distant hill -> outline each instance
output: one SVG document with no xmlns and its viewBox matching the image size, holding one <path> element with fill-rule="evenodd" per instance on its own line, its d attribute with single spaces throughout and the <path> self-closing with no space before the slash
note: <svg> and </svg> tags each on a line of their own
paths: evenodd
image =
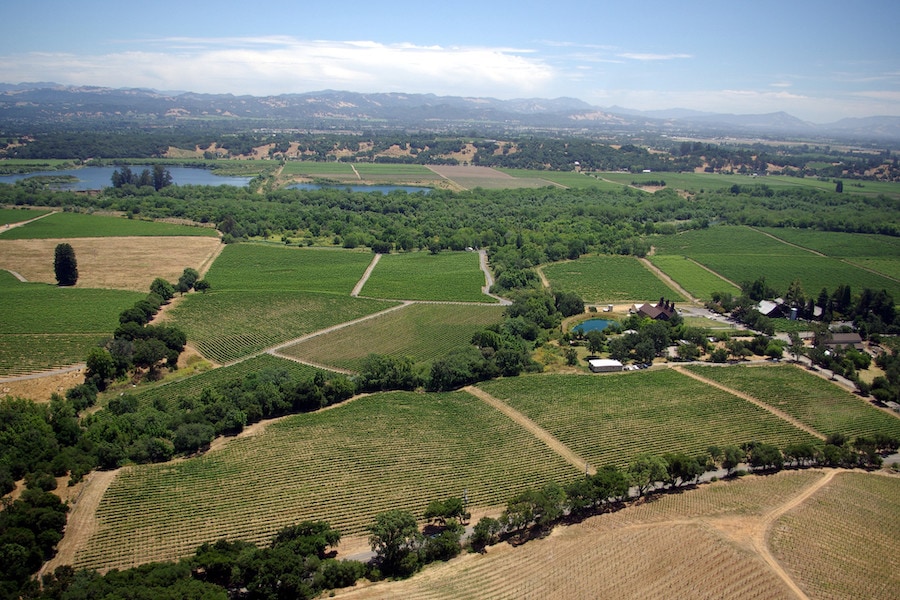
<svg viewBox="0 0 900 600">
<path fill-rule="evenodd" d="M 488 98 L 395 93 L 366 94 L 333 90 L 272 96 L 237 96 L 230 94 L 203 94 L 188 92 L 163 92 L 145 89 L 117 89 L 87 86 L 68 86 L 41 82 L 37 83 L 0 84 L 0 125 L 89 121 L 106 119 L 130 122 L 160 124 L 181 119 L 206 119 L 216 117 L 227 120 L 247 119 L 271 122 L 272 126 L 306 128 L 414 128 L 431 130 L 472 128 L 481 132 L 550 129 L 594 132 L 629 133 L 789 136 L 811 139 L 826 138 L 870 142 L 889 141 L 900 142 L 900 117 L 849 118 L 830 124 L 809 123 L 783 112 L 743 115 L 706 113 L 684 109 L 641 111 L 619 107 L 598 107 L 574 98 L 500 100 Z"/>
</svg>

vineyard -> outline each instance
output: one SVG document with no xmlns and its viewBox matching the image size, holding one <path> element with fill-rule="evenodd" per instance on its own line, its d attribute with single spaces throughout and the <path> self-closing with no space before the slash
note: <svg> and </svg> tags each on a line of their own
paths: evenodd
<svg viewBox="0 0 900 600">
<path fill-rule="evenodd" d="M 579 473 L 511 420 L 466 393 L 431 394 L 399 393 L 373 394 L 326 411 L 289 417 L 269 424 L 264 434 L 236 438 L 220 449 L 199 457 L 173 463 L 126 468 L 121 471 L 104 496 L 96 514 L 99 529 L 75 558 L 76 567 L 111 568 L 188 555 L 201 543 L 225 537 L 264 543 L 278 528 L 307 519 L 325 519 L 348 536 L 361 536 L 376 514 L 394 508 L 405 508 L 420 516 L 429 501 L 467 492 L 472 507 L 498 506 L 520 490 L 552 480 L 565 482 Z"/>
<path fill-rule="evenodd" d="M 711 445 L 736 445 L 753 440 L 782 446 L 790 442 L 815 441 L 813 437 L 751 403 L 670 370 L 588 377 L 549 375 L 528 376 L 484 382 L 477 386 L 523 413 L 549 432 L 595 467 L 613 463 L 623 467 L 639 453 L 659 454 L 670 452 L 702 453 Z"/>
<path fill-rule="evenodd" d="M 710 299 L 713 292 L 730 290 L 737 291 L 732 284 L 687 258 L 673 255 L 660 255 L 656 254 L 649 258 L 652 263 L 695 297 L 706 300 Z"/>
<path fill-rule="evenodd" d="M 205 388 L 213 388 L 231 381 L 243 379 L 248 375 L 262 371 L 274 369 L 285 370 L 295 376 L 312 378 L 319 371 L 318 369 L 267 354 L 263 354 L 229 366 L 211 370 L 185 379 L 174 381 L 143 390 L 136 395 L 141 405 L 148 405 L 159 402 L 166 406 L 173 406 L 180 397 L 191 398 L 197 398 Z"/>
<path fill-rule="evenodd" d="M 866 401 L 844 390 L 821 378 L 789 365 L 757 367 L 738 366 L 726 368 L 691 365 L 685 368 L 697 374 L 749 395 L 786 413 L 822 434 L 840 433 L 850 437 L 871 436 L 876 433 L 900 437 L 900 419 L 872 406 Z"/>
<path fill-rule="evenodd" d="M 592 517 L 577 525 L 558 528 L 550 537 L 515 547 L 504 545 L 490 548 L 486 554 L 471 554 L 446 564 L 439 564 L 408 580 L 337 591 L 334 597 L 351 600 L 405 597 L 431 600 L 479 598 L 515 599 L 524 598 L 684 598 L 787 599 L 796 597 L 759 556 L 729 535 L 730 528 L 755 523 L 769 511 L 785 503 L 823 476 L 822 471 L 781 473 L 712 484 L 677 494 L 659 496 L 653 502 L 636 504 L 615 513 Z M 877 525 L 861 522 L 859 532 L 871 531 Z M 869 597 L 865 594 L 838 596 L 848 598 Z M 829 521 L 822 518 L 815 526 L 827 526 Z M 880 581 L 896 579 L 896 571 Z M 853 556 L 863 558 L 861 545 Z M 810 550 L 816 548 L 815 540 L 809 539 Z M 859 475 L 868 480 L 879 476 Z"/>
<path fill-rule="evenodd" d="M 496 300 L 483 294 L 481 290 L 485 283 L 485 277 L 479 266 L 479 255 L 474 252 L 443 252 L 436 254 L 419 252 L 413 253 L 383 255 L 361 292 L 364 297 L 433 301 L 485 302 L 496 302 Z"/>
<path fill-rule="evenodd" d="M 410 357 L 416 364 L 424 366 L 453 349 L 469 344 L 473 333 L 501 320 L 503 311 L 500 306 L 428 304 L 412 304 L 403 308 L 334 332 L 324 334 L 281 350 L 281 354 L 322 365 L 326 365 L 357 371 L 361 368 L 363 360 L 371 353 L 401 357 Z"/>
<path fill-rule="evenodd" d="M 232 361 L 300 336 L 386 309 L 396 303 L 360 298 L 343 297 L 331 294 L 297 291 L 213 291 L 208 293 L 189 295 L 169 313 L 170 319 L 187 333 L 189 339 L 205 357 L 220 363 Z"/>
<path fill-rule="evenodd" d="M 48 210 L 27 210 L 18 209 L 0 208 L 0 225 L 4 226 L 8 224 L 16 223 L 33 219 L 48 213 Z"/>
<path fill-rule="evenodd" d="M 846 471 L 837 475 L 830 483 L 797 509 L 781 517 L 772 529 L 770 545 L 778 559 L 796 579 L 802 582 L 805 590 L 814 598 L 840 598 L 895 599 L 900 588 L 900 557 L 897 552 L 897 544 L 900 539 L 900 479 Z"/>
<path fill-rule="evenodd" d="M 118 217 L 101 216 L 67 212 L 59 212 L 20 227 L 1 232 L 0 239 L 52 239 L 92 237 L 172 236 L 202 236 L 215 237 L 219 234 L 211 227 L 195 227 L 168 223 L 129 219 Z"/>
<path fill-rule="evenodd" d="M 313 249 L 244 243 L 226 246 L 209 271 L 206 277 L 214 291 L 268 291 L 283 290 L 321 292 L 349 295 L 357 281 L 361 278 L 372 258 L 372 254 L 338 249 Z"/>
<path fill-rule="evenodd" d="M 762 228 L 761 230 L 786 241 L 833 257 L 845 258 L 870 257 L 900 257 L 900 239 L 884 235 L 835 232 L 827 232 L 804 229 L 772 228 Z"/>
<path fill-rule="evenodd" d="M 587 303 L 631 301 L 644 302 L 655 302 L 662 297 L 677 301 L 686 300 L 667 286 L 639 262 L 636 258 L 629 256 L 600 255 L 582 257 L 577 260 L 550 264 L 544 267 L 543 271 L 553 290 L 575 292 Z"/>
</svg>

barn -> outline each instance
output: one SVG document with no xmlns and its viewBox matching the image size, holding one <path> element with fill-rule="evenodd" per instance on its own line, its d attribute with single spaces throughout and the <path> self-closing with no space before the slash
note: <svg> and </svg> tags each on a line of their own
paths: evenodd
<svg viewBox="0 0 900 600">
<path fill-rule="evenodd" d="M 620 361 L 609 359 L 589 359 L 588 362 L 590 370 L 595 373 L 610 372 L 623 371 L 623 365 Z"/>
</svg>

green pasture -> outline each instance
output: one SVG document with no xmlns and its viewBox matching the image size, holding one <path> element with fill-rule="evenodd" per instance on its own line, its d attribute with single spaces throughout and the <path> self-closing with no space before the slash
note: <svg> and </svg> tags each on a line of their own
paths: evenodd
<svg viewBox="0 0 900 600">
<path fill-rule="evenodd" d="M 858 436 L 870 436 L 878 432 L 900 438 L 900 418 L 886 413 L 870 405 L 866 400 L 854 395 L 822 378 L 790 365 L 755 367 L 740 366 L 726 367 L 708 367 L 693 365 L 685 367 L 693 372 L 744 393 L 785 412 L 822 434 L 841 433 L 852 438 Z"/>
<path fill-rule="evenodd" d="M 354 166 L 363 179 L 382 180 L 407 180 L 411 178 L 418 180 L 438 180 L 442 178 L 439 175 L 424 165 L 411 164 L 367 163 L 355 163 Z"/>
<path fill-rule="evenodd" d="M 781 228 L 760 228 L 761 230 L 787 242 L 798 245 L 831 257 L 844 258 L 874 257 L 885 258 L 900 258 L 900 238 L 885 235 L 820 231 L 807 229 Z"/>
<path fill-rule="evenodd" d="M 392 509 L 405 509 L 420 517 L 431 500 L 466 494 L 471 508 L 496 507 L 523 489 L 553 480 L 565 483 L 580 473 L 519 425 L 467 393 L 426 394 L 393 392 L 369 395 L 325 411 L 289 417 L 269 424 L 262 433 L 232 440 L 221 449 L 183 461 L 122 469 L 105 494 L 96 513 L 97 530 L 74 559 L 75 567 L 102 568 L 118 567 L 190 555 L 202 542 L 224 538 L 266 544 L 277 529 L 306 520 L 325 520 L 346 536 L 366 536 L 366 528 L 377 514 Z"/>
<path fill-rule="evenodd" d="M 136 395 L 141 405 L 148 405 L 158 401 L 167 406 L 175 405 L 179 398 L 198 398 L 204 389 L 211 388 L 234 381 L 243 379 L 248 375 L 262 371 L 276 369 L 286 371 L 295 376 L 311 379 L 317 373 L 324 373 L 319 369 L 268 354 L 262 354 L 230 366 L 214 369 L 183 379 L 169 382 L 149 388 L 144 388 Z"/>
<path fill-rule="evenodd" d="M 258 244 L 241 243 L 228 245 L 214 262 L 206 277 L 214 291 L 270 291 L 283 290 L 323 292 L 348 295 L 362 276 L 373 257 L 372 253 L 337 249 L 316 249 Z"/>
<path fill-rule="evenodd" d="M 216 291 L 214 287 L 209 293 L 187 295 L 181 303 L 170 311 L 173 322 L 185 331 L 189 339 L 205 357 L 220 363 L 230 362 L 304 335 L 386 309 L 395 304 L 391 302 L 314 292 L 279 290 Z"/>
<path fill-rule="evenodd" d="M 422 369 L 455 348 L 468 345 L 473 334 L 488 325 L 501 321 L 504 309 L 499 306 L 444 304 L 412 304 L 358 324 L 312 338 L 282 350 L 283 354 L 318 364 L 356 371 L 360 370 L 364 359 L 371 353 L 410 358 Z"/>
<path fill-rule="evenodd" d="M 107 289 L 64 288 L 46 284 L 20 282 L 6 271 L 0 269 L 0 372 L 0 376 L 25 373 L 82 362 L 90 348 L 103 338 L 111 336 L 118 323 L 118 314 L 145 295 L 139 293 Z"/>
<path fill-rule="evenodd" d="M 377 298 L 434 301 L 485 302 L 492 303 L 497 301 L 481 292 L 485 283 L 485 277 L 480 268 L 478 252 L 443 252 L 436 254 L 425 252 L 387 254 L 382 256 L 362 290 L 360 295 Z"/>
<path fill-rule="evenodd" d="M 0 230 L 2 239 L 58 239 L 91 237 L 164 236 L 217 236 L 217 232 L 211 227 L 196 227 L 159 222 L 129 219 L 122 217 L 101 216 L 78 213 L 59 212 L 23 226 L 5 231 Z"/>
<path fill-rule="evenodd" d="M 50 212 L 49 210 L 30 210 L 12 209 L 0 208 L 0 226 L 16 223 L 33 219 Z M 2 233 L 3 229 L 0 229 L 0 233 Z"/>
<path fill-rule="evenodd" d="M 308 176 L 306 177 L 344 175 L 344 176 L 356 178 L 355 174 L 349 163 L 338 162 L 296 161 L 287 161 L 282 171 L 282 175 L 287 176 Z"/>
<path fill-rule="evenodd" d="M 553 290 L 575 292 L 586 302 L 593 303 L 632 301 L 657 301 L 660 297 L 683 302 L 684 298 L 666 285 L 634 257 L 613 255 L 582 256 L 577 260 L 548 264 L 542 269 Z"/>
<path fill-rule="evenodd" d="M 481 383 L 477 386 L 523 413 L 556 437 L 593 466 L 610 464 L 625 465 L 640 453 L 660 454 L 670 452 L 702 453 L 711 445 L 735 445 L 754 440 L 782 446 L 790 442 L 813 441 L 813 437 L 749 402 L 671 370 L 666 369 L 594 376 L 540 375 L 495 380 Z"/>
<path fill-rule="evenodd" d="M 709 300 L 713 292 L 736 290 L 730 283 L 699 265 L 695 262 L 685 257 L 670 255 L 657 255 L 649 257 L 650 261 L 696 298 Z"/>
</svg>

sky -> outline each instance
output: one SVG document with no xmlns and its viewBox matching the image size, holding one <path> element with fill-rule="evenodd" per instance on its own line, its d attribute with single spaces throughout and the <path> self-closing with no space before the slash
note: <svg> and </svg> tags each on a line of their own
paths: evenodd
<svg viewBox="0 0 900 600">
<path fill-rule="evenodd" d="M 276 2 L 181 0 L 158 0 L 152 3 L 99 0 L 3 0 L 0 11 L 4 32 L 0 42 L 0 83 L 36 82 L 262 96 L 333 89 L 367 93 L 398 92 L 508 99 L 574 97 L 596 106 L 649 110 L 681 108 L 720 113 L 757 114 L 784 111 L 813 123 L 829 123 L 845 117 L 900 116 L 900 0 L 759 0 L 744 2 L 676 0 L 551 2 L 488 0 L 358 2 L 354 0 L 283 0 Z"/>
</svg>

